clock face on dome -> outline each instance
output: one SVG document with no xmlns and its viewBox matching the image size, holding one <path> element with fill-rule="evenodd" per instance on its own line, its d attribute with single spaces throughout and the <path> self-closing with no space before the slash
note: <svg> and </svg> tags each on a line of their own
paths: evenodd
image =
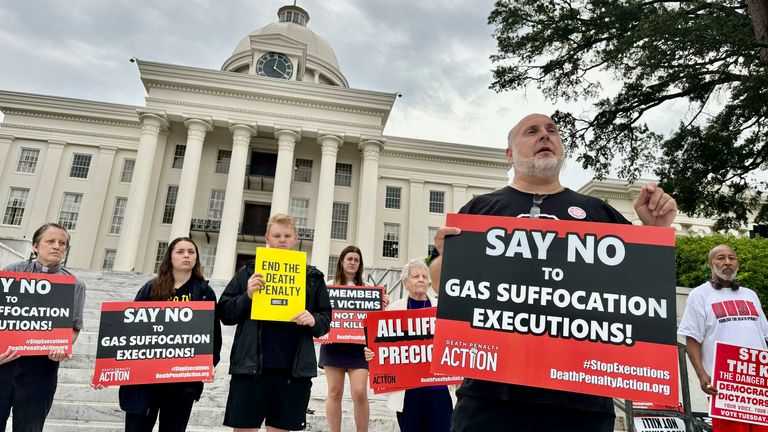
<svg viewBox="0 0 768 432">
<path fill-rule="evenodd" d="M 256 73 L 261 76 L 265 76 L 274 78 L 289 79 L 293 73 L 293 66 L 289 58 L 282 53 L 270 52 L 260 57 L 256 65 Z"/>
</svg>

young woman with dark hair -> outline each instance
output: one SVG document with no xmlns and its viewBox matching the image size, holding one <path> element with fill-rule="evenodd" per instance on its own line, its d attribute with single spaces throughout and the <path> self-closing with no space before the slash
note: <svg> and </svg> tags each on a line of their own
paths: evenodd
<svg viewBox="0 0 768 432">
<path fill-rule="evenodd" d="M 320 346 L 319 367 L 324 369 L 328 385 L 326 404 L 326 413 L 330 432 L 340 432 L 342 419 L 341 400 L 344 392 L 345 374 L 349 375 L 351 393 L 354 411 L 354 419 L 357 432 L 367 432 L 369 420 L 368 381 L 368 364 L 364 357 L 363 345 L 359 344 L 337 343 L 327 343 Z M 363 286 L 363 273 L 364 265 L 361 251 L 358 247 L 351 245 L 343 249 L 337 262 L 335 276 L 326 284 L 337 285 Z"/>
<path fill-rule="evenodd" d="M 190 415 L 193 403 L 201 397 L 204 382 L 181 382 L 177 383 L 130 385 L 121 386 L 119 392 L 120 407 L 126 412 L 125 423 L 125 430 L 131 432 L 151 432 L 159 416 L 159 432 L 185 432 Z M 216 295 L 205 279 L 199 257 L 197 245 L 188 237 L 180 237 L 173 240 L 168 246 L 155 278 L 146 283 L 138 292 L 134 301 L 216 301 Z M 214 366 L 219 362 L 221 345 L 221 329 L 219 320 L 215 317 L 214 328 Z"/>
</svg>

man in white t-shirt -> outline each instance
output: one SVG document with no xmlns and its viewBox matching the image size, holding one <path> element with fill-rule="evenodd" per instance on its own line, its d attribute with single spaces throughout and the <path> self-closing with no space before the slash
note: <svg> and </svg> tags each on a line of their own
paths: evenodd
<svg viewBox="0 0 768 432">
<path fill-rule="evenodd" d="M 710 280 L 696 288 L 689 294 L 681 322 L 677 333 L 686 337 L 686 351 L 699 379 L 701 388 L 709 396 L 717 393 L 711 382 L 715 345 L 716 341 L 753 348 L 766 349 L 766 339 L 768 335 L 768 324 L 759 299 L 755 292 L 738 284 L 735 280 L 738 270 L 738 261 L 735 251 L 728 245 L 719 245 L 710 250 L 707 264 L 711 271 Z M 713 419 L 713 428 L 714 432 L 735 431 L 768 431 L 768 428 L 720 419 Z M 728 319 L 733 315 L 741 316 L 740 320 Z"/>
</svg>

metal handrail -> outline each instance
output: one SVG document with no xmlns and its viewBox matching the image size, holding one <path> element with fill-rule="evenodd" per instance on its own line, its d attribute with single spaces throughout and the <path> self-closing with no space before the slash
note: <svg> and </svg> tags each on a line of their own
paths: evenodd
<svg viewBox="0 0 768 432">
<path fill-rule="evenodd" d="M 403 287 L 401 278 L 398 276 L 402 269 L 398 268 L 387 268 L 376 278 L 371 270 L 375 270 L 372 267 L 367 273 L 366 281 L 375 286 L 385 286 L 387 294 L 391 298 L 393 298 L 392 293 L 399 289 L 396 299 L 402 298 L 403 294 Z M 382 283 L 389 278 L 387 277 L 397 273 L 398 275 L 397 280 L 392 284 Z"/>
</svg>

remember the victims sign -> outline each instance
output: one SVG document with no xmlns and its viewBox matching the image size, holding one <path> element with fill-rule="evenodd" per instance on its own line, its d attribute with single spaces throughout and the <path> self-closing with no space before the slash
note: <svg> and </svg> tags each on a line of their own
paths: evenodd
<svg viewBox="0 0 768 432">
<path fill-rule="evenodd" d="M 678 374 L 675 326 L 675 242 L 673 229 L 614 224 L 468 215 L 448 215 L 447 225 L 461 228 L 462 234 L 445 239 L 432 368 L 434 372 L 544 388 L 678 405 Z"/>
</svg>

